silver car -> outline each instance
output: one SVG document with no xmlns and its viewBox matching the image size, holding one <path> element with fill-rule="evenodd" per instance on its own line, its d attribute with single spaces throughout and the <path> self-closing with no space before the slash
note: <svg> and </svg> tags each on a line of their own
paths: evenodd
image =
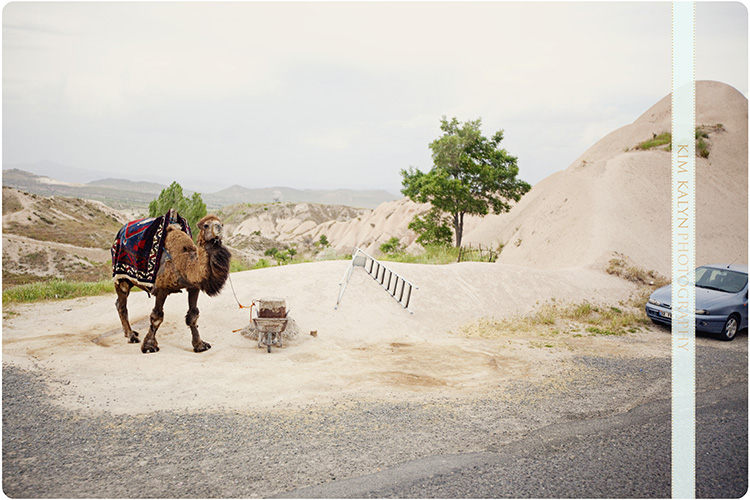
<svg viewBox="0 0 750 500">
<path fill-rule="evenodd" d="M 696 268 L 696 309 L 695 322 L 697 331 L 716 334 L 723 340 L 733 340 L 737 332 L 748 327 L 748 266 L 716 264 Z M 671 284 L 653 291 L 645 307 L 647 315 L 654 323 L 670 325 L 672 320 L 671 295 Z"/>
</svg>

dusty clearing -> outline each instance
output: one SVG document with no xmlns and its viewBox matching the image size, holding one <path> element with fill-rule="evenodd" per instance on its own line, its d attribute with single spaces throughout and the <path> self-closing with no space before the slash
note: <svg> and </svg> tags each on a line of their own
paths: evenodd
<svg viewBox="0 0 750 500">
<path fill-rule="evenodd" d="M 112 296 L 15 306 L 6 312 L 3 334 L 4 362 L 27 368 L 40 368 L 51 374 L 56 400 L 69 409 L 135 414 L 161 410 L 257 409 L 333 402 L 339 397 L 414 400 L 431 396 L 477 396 L 519 379 L 552 386 L 574 375 L 572 357 L 590 355 L 626 358 L 670 356 L 665 336 L 658 341 L 646 329 L 623 336 L 530 333 L 519 336 L 502 334 L 489 338 L 468 338 L 460 327 L 484 317 L 500 318 L 530 311 L 545 300 L 596 300 L 615 304 L 632 293 L 632 284 L 600 272 L 581 269 L 542 272 L 517 267 L 474 263 L 440 266 L 393 264 L 393 269 L 417 283 L 410 315 L 361 269 L 355 270 L 337 311 L 338 284 L 348 262 L 334 261 L 245 272 L 231 275 L 239 301 L 247 305 L 259 297 L 285 297 L 300 334 L 269 354 L 239 330 L 249 325 L 249 309 L 239 309 L 229 284 L 218 298 L 200 297 L 200 334 L 213 347 L 205 353 L 192 353 L 189 330 L 184 323 L 187 294 L 172 295 L 165 305 L 165 320 L 157 334 L 160 352 L 142 355 L 139 344 L 129 344 L 123 336 Z M 132 294 L 129 306 L 134 328 L 145 336 L 153 301 L 144 293 Z"/>
</svg>

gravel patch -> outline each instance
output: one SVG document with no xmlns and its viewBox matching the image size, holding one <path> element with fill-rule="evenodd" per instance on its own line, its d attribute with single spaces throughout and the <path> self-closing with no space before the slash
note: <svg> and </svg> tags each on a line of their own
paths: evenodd
<svg viewBox="0 0 750 500">
<path fill-rule="evenodd" d="M 477 398 L 426 398 L 421 401 L 367 401 L 344 396 L 332 404 L 276 408 L 259 411 L 161 411 L 133 416 L 69 411 L 56 404 L 44 373 L 24 370 L 9 364 L 3 364 L 3 489 L 7 496 L 28 498 L 241 497 L 267 497 L 307 486 L 370 474 L 395 465 L 432 456 L 497 451 L 551 424 L 622 414 L 643 403 L 669 398 L 669 359 L 637 359 L 585 356 L 575 358 L 567 369 L 538 383 L 515 382 L 508 387 Z M 702 349 L 699 366 L 746 366 L 747 353 L 716 349 Z M 709 385 L 721 384 L 713 378 Z"/>
</svg>

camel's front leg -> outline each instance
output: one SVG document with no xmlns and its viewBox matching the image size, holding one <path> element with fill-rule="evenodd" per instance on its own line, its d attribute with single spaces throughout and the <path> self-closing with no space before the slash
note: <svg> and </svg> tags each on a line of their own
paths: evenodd
<svg viewBox="0 0 750 500">
<path fill-rule="evenodd" d="M 159 350 L 158 344 L 155 337 L 157 331 L 163 320 L 163 306 L 168 294 L 162 291 L 157 291 L 156 294 L 155 305 L 150 317 L 150 328 L 148 333 L 144 339 L 141 348 L 142 352 L 145 353 L 158 352 Z"/>
<path fill-rule="evenodd" d="M 188 289 L 188 295 L 189 309 L 186 316 L 186 324 L 190 327 L 192 334 L 192 343 L 194 352 L 202 352 L 211 348 L 211 345 L 201 340 L 197 325 L 197 321 L 199 316 L 199 311 L 197 305 L 198 296 L 200 291 L 199 289 Z"/>
<path fill-rule="evenodd" d="M 116 306 L 122 324 L 125 337 L 128 338 L 130 343 L 139 343 L 139 333 L 132 330 L 129 320 L 127 306 L 128 297 L 133 284 L 126 280 L 122 280 L 115 283 L 115 288 L 117 295 Z"/>
</svg>

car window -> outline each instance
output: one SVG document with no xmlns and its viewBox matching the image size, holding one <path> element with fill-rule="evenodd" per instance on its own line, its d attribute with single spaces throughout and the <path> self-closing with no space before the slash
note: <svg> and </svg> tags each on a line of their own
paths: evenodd
<svg viewBox="0 0 750 500">
<path fill-rule="evenodd" d="M 738 293 L 747 285 L 748 277 L 747 273 L 742 273 L 725 269 L 718 269 L 705 267 L 701 267 L 696 270 L 696 286 L 703 288 L 712 289 L 730 293 Z"/>
</svg>

